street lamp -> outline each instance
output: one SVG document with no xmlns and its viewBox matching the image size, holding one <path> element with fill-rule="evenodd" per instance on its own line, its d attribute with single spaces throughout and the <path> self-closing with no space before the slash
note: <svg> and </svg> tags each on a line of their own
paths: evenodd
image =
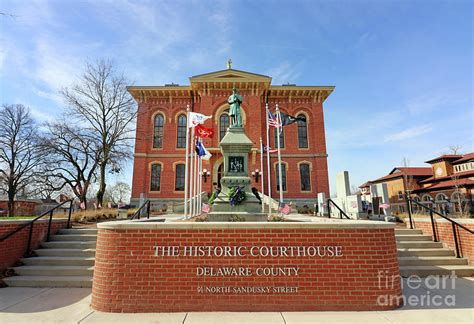
<svg viewBox="0 0 474 324">
<path fill-rule="evenodd" d="M 254 180 L 258 183 L 259 176 L 261 175 L 261 171 L 260 173 L 259 169 L 255 169 L 255 171 L 252 171 L 252 176 L 256 179 Z"/>
<path fill-rule="evenodd" d="M 208 169 L 203 169 L 202 171 L 202 175 L 204 179 L 205 184 L 207 181 L 207 177 L 211 175 L 210 171 L 206 170 Z"/>
</svg>

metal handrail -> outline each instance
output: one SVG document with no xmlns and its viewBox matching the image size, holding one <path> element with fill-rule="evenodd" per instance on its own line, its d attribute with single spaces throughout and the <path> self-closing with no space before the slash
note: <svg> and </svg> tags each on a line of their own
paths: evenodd
<svg viewBox="0 0 474 324">
<path fill-rule="evenodd" d="M 334 201 L 330 198 L 327 199 L 328 217 L 331 218 L 331 202 L 339 211 L 340 220 L 344 218 L 342 216 L 346 217 L 346 219 L 351 219 Z"/>
<path fill-rule="evenodd" d="M 150 215 L 150 204 L 151 204 L 150 200 L 146 200 L 132 216 L 131 219 L 132 220 L 136 219 L 140 219 L 142 210 L 146 206 L 147 219 L 149 219 Z"/>
<path fill-rule="evenodd" d="M 72 211 L 72 200 L 67 200 L 63 202 L 48 210 L 42 214 L 38 216 L 32 220 L 21 225 L 17 228 L 9 233 L 4 235 L 5 236 L 0 237 L 0 242 L 2 242 L 9 238 L 20 231 L 30 225 L 28 240 L 27 248 L 25 254 L 27 257 L 30 253 L 30 250 L 33 231 L 33 226 L 36 221 L 41 218 L 49 214 L 48 229 L 47 234 L 46 241 L 50 242 L 50 236 L 52 220 L 54 210 L 69 202 L 70 202 L 68 220 L 66 228 L 70 228 L 70 224 Z"/>
<path fill-rule="evenodd" d="M 457 228 L 461 228 L 471 234 L 474 234 L 474 230 L 472 230 L 459 223 L 448 217 L 425 205 L 407 196 L 406 195 L 408 213 L 410 222 L 410 228 L 413 229 L 414 227 L 414 223 L 412 219 L 411 210 L 411 203 L 414 203 L 419 206 L 429 211 L 430 215 L 431 223 L 432 227 L 433 239 L 434 243 L 439 241 L 436 229 L 434 218 L 434 214 L 435 214 L 450 222 L 452 226 L 453 238 L 455 243 L 456 253 L 456 257 L 458 258 L 462 257 L 461 252 L 459 246 Z"/>
</svg>

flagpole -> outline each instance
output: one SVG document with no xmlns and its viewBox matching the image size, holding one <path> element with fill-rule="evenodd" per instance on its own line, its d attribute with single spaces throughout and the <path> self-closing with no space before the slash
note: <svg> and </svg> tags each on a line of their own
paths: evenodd
<svg viewBox="0 0 474 324">
<path fill-rule="evenodd" d="M 190 149 L 190 161 L 189 159 L 190 167 L 190 174 L 189 185 L 190 189 L 189 198 L 189 217 L 193 217 L 194 213 L 193 204 L 193 199 L 194 199 L 193 195 L 194 191 L 193 192 L 194 174 L 194 146 L 194 136 L 195 130 L 193 126 L 192 128 L 191 134 Z"/>
<path fill-rule="evenodd" d="M 198 159 L 199 167 L 199 189 L 198 206 L 198 213 L 199 215 L 201 214 L 201 210 L 202 194 L 201 196 L 202 190 L 202 158 L 200 158 Z"/>
<path fill-rule="evenodd" d="M 194 160 L 194 168 L 195 172 L 194 175 L 194 185 L 193 183 L 194 189 L 194 195 L 193 206 L 194 214 L 193 216 L 197 215 L 197 193 L 198 169 L 198 155 L 195 151 Z M 196 137 L 196 141 L 199 141 L 199 137 Z"/>
<path fill-rule="evenodd" d="M 276 105 L 276 109 L 277 119 L 279 126 L 278 128 L 277 126 L 277 142 L 278 156 L 278 160 L 279 180 L 278 178 L 279 183 L 280 203 L 283 203 L 283 197 L 282 176 L 281 160 L 280 141 L 280 133 L 283 126 L 282 126 L 280 113 L 278 105 Z"/>
<path fill-rule="evenodd" d="M 264 195 L 264 181 L 263 162 L 263 156 L 264 154 L 262 137 L 260 137 L 260 159 L 261 157 L 260 166 L 260 171 L 262 175 L 261 178 L 261 187 L 262 195 Z M 263 198 L 262 205 L 262 213 L 264 213 L 265 212 L 264 207 L 264 197 L 261 198 Z"/>
<path fill-rule="evenodd" d="M 269 149 L 270 145 L 269 138 L 269 123 L 268 125 L 269 112 L 268 103 L 266 103 L 266 144 L 268 148 L 267 151 L 267 182 L 268 190 L 267 194 L 268 198 L 268 216 L 271 217 L 271 181 L 270 154 Z"/>
<path fill-rule="evenodd" d="M 185 189 L 184 198 L 184 218 L 188 218 L 188 189 L 189 165 L 188 167 L 189 157 L 189 129 L 188 125 L 189 121 L 189 105 L 187 105 L 186 112 L 187 119 L 186 120 L 187 125 L 186 126 L 186 143 L 185 164 L 185 181 L 184 185 Z"/>
</svg>

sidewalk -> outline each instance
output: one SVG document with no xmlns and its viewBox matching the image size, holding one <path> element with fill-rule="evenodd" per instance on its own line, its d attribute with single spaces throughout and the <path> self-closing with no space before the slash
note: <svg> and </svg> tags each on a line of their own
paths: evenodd
<svg viewBox="0 0 474 324">
<path fill-rule="evenodd" d="M 386 323 L 474 323 L 474 278 L 457 278 L 455 282 L 455 289 L 430 289 L 425 286 L 415 290 L 408 288 L 404 281 L 404 295 L 415 298 L 440 296 L 437 300 L 455 300 L 454 305 L 435 306 L 430 304 L 407 306 L 394 311 L 374 312 L 280 312 L 258 313 L 214 312 L 128 314 L 116 314 L 93 311 L 89 306 L 91 297 L 91 290 L 79 288 L 0 288 L 0 324 L 41 323 L 140 323 L 164 323 L 168 324 L 181 323 L 191 324 L 202 323 L 208 324 L 235 323 L 241 324 L 250 323 L 277 323 L 281 324 L 328 323 L 349 323 L 353 324 Z"/>
</svg>

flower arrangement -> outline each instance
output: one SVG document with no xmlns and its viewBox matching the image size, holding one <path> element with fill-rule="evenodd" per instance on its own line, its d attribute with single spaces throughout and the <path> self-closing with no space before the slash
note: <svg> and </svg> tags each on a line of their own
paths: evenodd
<svg viewBox="0 0 474 324">
<path fill-rule="evenodd" d="M 210 198 L 209 199 L 209 204 L 212 205 L 213 205 L 214 202 L 216 198 L 218 198 L 219 195 L 221 191 L 220 188 L 215 188 L 215 189 Z"/>
<path fill-rule="evenodd" d="M 238 205 L 242 203 L 246 198 L 246 194 L 245 193 L 240 186 L 231 187 L 227 195 L 229 197 L 230 201 L 229 201 L 231 206 Z"/>
</svg>

